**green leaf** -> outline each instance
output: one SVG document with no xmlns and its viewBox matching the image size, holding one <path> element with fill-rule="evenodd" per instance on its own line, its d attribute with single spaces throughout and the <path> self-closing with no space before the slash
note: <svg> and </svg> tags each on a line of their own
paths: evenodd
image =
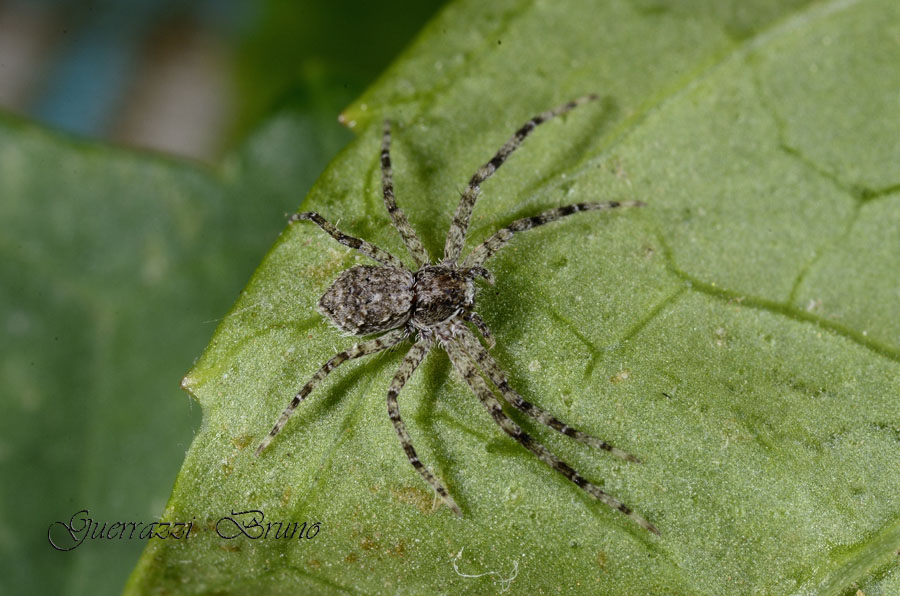
<svg viewBox="0 0 900 596">
<path fill-rule="evenodd" d="M 516 218 L 569 202 L 609 199 L 645 199 L 647 209 L 579 215 L 523 235 L 489 263 L 498 283 L 480 292 L 477 306 L 498 339 L 494 353 L 525 398 L 641 457 L 643 465 L 620 462 L 516 417 L 548 446 L 661 528 L 659 538 L 596 502 L 501 433 L 439 352 L 430 355 L 401 395 L 401 409 L 421 458 L 444 479 L 465 513 L 461 520 L 440 506 L 407 461 L 386 414 L 384 396 L 403 349 L 342 366 L 308 398 L 262 458 L 252 452 L 293 394 L 328 357 L 352 344 L 315 311 L 315 301 L 343 269 L 364 261 L 308 224 L 288 227 L 273 247 L 183 384 L 203 407 L 204 419 L 165 511 L 166 520 L 195 522 L 190 540 L 152 540 L 129 581 L 128 592 L 403 593 L 676 593 L 889 594 L 900 586 L 896 552 L 900 546 L 900 402 L 899 209 L 897 102 L 900 12 L 895 3 L 874 0 L 807 4 L 778 2 L 728 3 L 458 2 L 449 6 L 372 88 L 343 114 L 359 136 L 325 171 L 304 205 L 339 223 L 344 230 L 406 257 L 381 203 L 378 153 L 380 120 L 389 116 L 396 124 L 393 151 L 398 199 L 432 254 L 439 254 L 459 191 L 470 175 L 532 114 L 589 91 L 605 98 L 541 127 L 487 184 L 474 216 L 469 247 Z M 253 508 L 265 511 L 266 521 L 322 524 L 314 539 L 222 539 L 215 530 L 218 519 Z M 290 152 L 290 139 L 281 138 L 269 152 Z"/>
</svg>

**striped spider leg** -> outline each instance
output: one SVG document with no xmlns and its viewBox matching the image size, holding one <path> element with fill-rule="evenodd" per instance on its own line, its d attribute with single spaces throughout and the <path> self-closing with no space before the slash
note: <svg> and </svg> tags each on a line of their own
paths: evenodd
<svg viewBox="0 0 900 596">
<path fill-rule="evenodd" d="M 563 461 L 522 429 L 504 413 L 494 394 L 479 373 L 477 368 L 459 342 L 451 340 L 443 345 L 455 369 L 476 395 L 502 430 L 545 463 L 594 498 L 629 517 L 646 530 L 659 534 L 658 529 L 622 502 L 604 491 L 577 473 L 570 465 Z M 585 439 L 594 438 L 579 432 Z M 628 460 L 629 455 L 617 450 Z"/>
</svg>

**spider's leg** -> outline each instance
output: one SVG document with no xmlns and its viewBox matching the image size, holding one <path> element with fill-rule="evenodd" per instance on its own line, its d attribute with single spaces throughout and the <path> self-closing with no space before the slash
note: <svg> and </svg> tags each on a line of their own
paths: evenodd
<svg viewBox="0 0 900 596">
<path fill-rule="evenodd" d="M 503 398 L 512 406 L 542 423 L 565 435 L 585 444 L 607 451 L 616 456 L 628 461 L 640 463 L 638 459 L 625 451 L 614 446 L 603 440 L 573 428 L 544 410 L 521 397 L 516 391 L 511 388 L 504 372 L 499 365 L 468 330 L 462 330 L 458 335 L 468 356 L 475 361 L 482 371 L 487 375 L 500 391 Z"/>
<path fill-rule="evenodd" d="M 335 368 L 345 361 L 376 353 L 394 346 L 406 339 L 407 335 L 405 330 L 399 329 L 382 336 L 368 341 L 357 344 L 345 351 L 338 353 L 326 362 L 301 389 L 294 397 L 285 409 L 271 430 L 257 448 L 255 453 L 258 457 L 285 425 L 287 421 L 297 407 L 318 384 Z"/>
<path fill-rule="evenodd" d="M 566 216 L 585 211 L 614 209 L 620 207 L 642 207 L 646 204 L 639 201 L 607 202 L 580 203 L 554 208 L 535 216 L 520 219 L 501 229 L 486 240 L 469 254 L 464 262 L 464 267 L 473 267 L 482 266 L 484 262 L 503 247 L 512 237 L 515 233 L 525 231 L 538 226 L 554 222 Z"/>
<path fill-rule="evenodd" d="M 390 152 L 391 136 L 389 120 L 385 120 L 384 124 L 381 157 L 382 181 L 384 203 L 395 227 L 403 239 L 404 243 L 415 261 L 418 268 L 429 263 L 430 259 L 422 243 L 403 212 L 398 206 L 395 200 Z"/>
<path fill-rule="evenodd" d="M 570 465 L 563 461 L 524 431 L 504 413 L 500 404 L 486 383 L 478 373 L 476 368 L 466 355 L 461 346 L 453 339 L 442 344 L 449 355 L 454 367 L 478 397 L 502 430 L 545 463 L 596 499 L 626 515 L 642 527 L 651 532 L 659 534 L 658 529 L 626 505 L 587 480 L 577 473 Z"/>
<path fill-rule="evenodd" d="M 387 396 L 387 404 L 389 416 L 393 424 L 410 463 L 429 484 L 440 497 L 445 504 L 458 516 L 462 517 L 462 512 L 439 479 L 421 463 L 412 444 L 411 439 L 401 418 L 397 398 L 399 393 L 408 379 L 424 358 L 432 346 L 431 340 L 421 340 L 413 345 L 404 358 L 390 385 Z"/>
<path fill-rule="evenodd" d="M 489 348 L 493 348 L 496 342 L 493 336 L 482 317 L 477 313 L 473 311 L 469 311 L 462 316 L 463 320 L 470 322 L 475 325 L 475 326 L 484 338 L 487 343 Z"/>
<path fill-rule="evenodd" d="M 293 223 L 303 220 L 309 220 L 316 224 L 338 242 L 356 250 L 368 257 L 384 265 L 400 269 L 406 269 L 405 265 L 397 258 L 388 252 L 366 241 L 345 234 L 317 213 L 313 212 L 305 212 L 291 215 L 288 222 Z"/>
<path fill-rule="evenodd" d="M 498 152 L 473 175 L 467 187 L 461 197 L 445 243 L 444 264 L 456 264 L 463 247 L 473 207 L 480 193 L 480 185 L 488 179 L 524 141 L 538 125 L 556 116 L 566 113 L 577 106 L 592 100 L 598 99 L 597 95 L 592 94 L 575 99 L 553 109 L 544 112 L 532 118 L 517 130 L 511 138 L 502 146 Z"/>
</svg>

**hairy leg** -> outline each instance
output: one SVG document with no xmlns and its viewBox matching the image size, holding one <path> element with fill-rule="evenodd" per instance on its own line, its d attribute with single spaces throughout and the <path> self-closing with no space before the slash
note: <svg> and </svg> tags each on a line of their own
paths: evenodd
<svg viewBox="0 0 900 596">
<path fill-rule="evenodd" d="M 323 379 L 334 369 L 345 361 L 376 353 L 392 347 L 405 340 L 407 336 L 405 330 L 395 330 L 380 337 L 357 344 L 345 351 L 338 353 L 326 362 L 301 389 L 294 397 L 285 409 L 271 430 L 257 448 L 255 453 L 257 457 L 263 452 L 277 434 L 281 431 L 296 408 Z"/>
<path fill-rule="evenodd" d="M 551 110 L 542 113 L 532 118 L 517 130 L 514 134 L 488 162 L 483 165 L 472 177 L 460 200 L 446 240 L 443 260 L 444 264 L 456 264 L 463 247 L 473 207 L 480 193 L 480 185 L 488 179 L 495 172 L 532 132 L 537 126 L 556 116 L 566 113 L 577 106 L 592 100 L 598 99 L 597 95 L 587 95 L 568 102 Z"/>
<path fill-rule="evenodd" d="M 356 250 L 368 257 L 384 265 L 400 269 L 407 269 L 402 261 L 386 251 L 368 242 L 345 234 L 317 213 L 313 212 L 305 212 L 291 215 L 288 219 L 290 223 L 305 220 L 312 221 L 338 242 Z"/>
<path fill-rule="evenodd" d="M 387 396 L 387 404 L 389 416 L 394 426 L 404 450 L 410 463 L 429 484 L 447 506 L 458 516 L 462 517 L 462 512 L 441 482 L 436 476 L 421 463 L 413 446 L 409 435 L 400 415 L 397 397 L 408 379 L 422 361 L 432 345 L 431 340 L 420 340 L 408 352 L 392 380 Z"/>
<path fill-rule="evenodd" d="M 566 216 L 585 211 L 606 210 L 622 207 L 643 207 L 645 203 L 638 201 L 627 201 L 623 202 L 611 201 L 612 202 L 589 203 L 579 203 L 548 210 L 538 215 L 520 219 L 501 229 L 473 250 L 464 261 L 464 267 L 473 267 L 482 266 L 484 262 L 503 247 L 512 238 L 515 233 L 526 231 L 535 227 L 554 222 Z"/>
<path fill-rule="evenodd" d="M 525 432 L 504 413 L 500 404 L 461 347 L 451 340 L 444 345 L 455 368 L 478 397 L 501 429 L 544 462 L 594 498 L 626 515 L 639 525 L 649 531 L 659 535 L 659 531 L 654 526 L 622 502 L 607 493 L 581 476 L 568 464 L 559 458 Z"/>
<path fill-rule="evenodd" d="M 565 435 L 585 444 L 607 451 L 616 456 L 628 461 L 640 463 L 637 458 L 603 440 L 573 428 L 542 409 L 521 397 L 516 391 L 511 388 L 504 372 L 499 365 L 468 330 L 463 330 L 458 336 L 466 353 L 499 389 L 504 399 L 512 406 L 542 423 Z"/>
<path fill-rule="evenodd" d="M 430 259 L 421 241 L 407 219 L 403 211 L 397 206 L 394 191 L 391 161 L 390 156 L 391 132 L 389 119 L 384 121 L 381 157 L 382 181 L 384 203 L 395 227 L 401 236 L 410 254 L 416 262 L 417 268 L 429 263 Z"/>
</svg>

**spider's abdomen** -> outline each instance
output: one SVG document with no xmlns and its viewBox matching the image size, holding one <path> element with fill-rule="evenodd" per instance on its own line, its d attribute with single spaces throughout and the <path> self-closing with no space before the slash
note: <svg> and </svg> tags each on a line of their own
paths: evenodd
<svg viewBox="0 0 900 596">
<path fill-rule="evenodd" d="M 412 325 L 421 328 L 432 326 L 449 318 L 460 311 L 469 309 L 474 301 L 474 286 L 471 281 L 459 271 L 445 266 L 426 266 L 416 272 L 413 289 L 414 297 L 414 303 L 412 313 Z"/>
<path fill-rule="evenodd" d="M 355 266 L 343 272 L 319 300 L 319 307 L 322 313 L 332 321 L 341 329 L 355 335 L 364 335 L 396 328 L 406 323 L 410 317 L 413 303 L 413 289 L 414 279 L 411 273 L 403 269 L 381 266 Z"/>
</svg>

